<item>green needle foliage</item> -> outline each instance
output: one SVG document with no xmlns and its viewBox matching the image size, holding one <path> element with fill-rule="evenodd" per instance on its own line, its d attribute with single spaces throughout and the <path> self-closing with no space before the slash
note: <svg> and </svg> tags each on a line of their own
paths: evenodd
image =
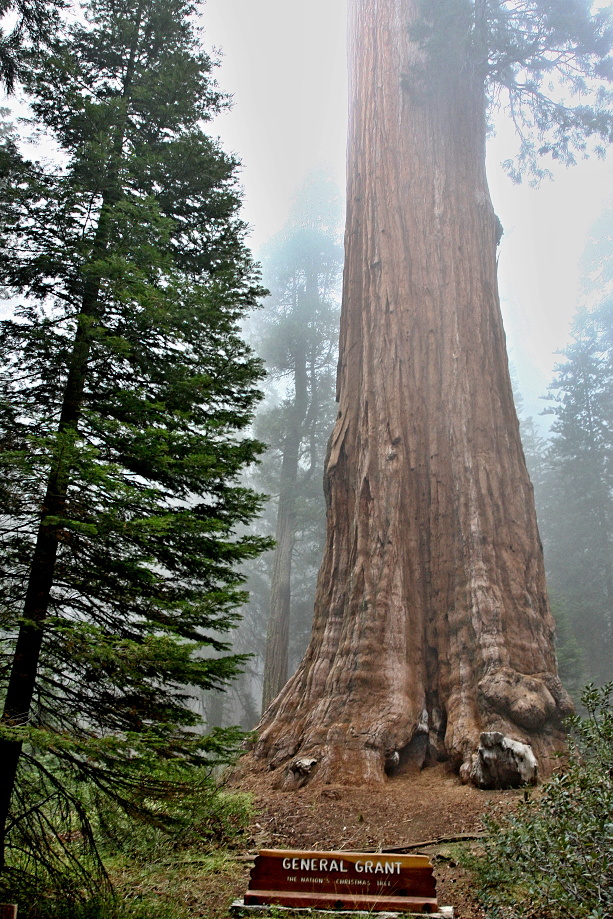
<svg viewBox="0 0 613 919">
<path fill-rule="evenodd" d="M 526 797 L 515 814 L 499 822 L 491 821 L 485 857 L 474 865 L 480 878 L 483 897 L 491 919 L 567 919 L 609 919 L 613 914 L 613 864 L 611 860 L 613 841 L 613 682 L 599 690 L 590 685 L 581 698 L 588 716 L 573 719 L 570 726 L 574 739 L 571 743 L 568 766 L 550 780 L 536 798 Z"/>
<path fill-rule="evenodd" d="M 64 0 L 0 0 L 0 18 L 3 22 L 0 26 L 0 83 L 7 92 L 13 92 L 17 80 L 24 76 L 26 69 L 27 49 L 34 44 L 40 45 L 51 40 L 57 33 L 59 26 L 59 11 L 65 7 Z"/>
<path fill-rule="evenodd" d="M 422 0 L 423 19 L 413 32 L 427 50 L 431 65 L 429 79 L 443 79 L 459 65 L 472 75 L 476 86 L 481 87 L 490 109 L 504 107 L 513 122 L 518 140 L 516 155 L 503 164 L 513 179 L 519 182 L 525 173 L 537 180 L 548 173 L 542 164 L 544 156 L 568 165 L 574 163 L 577 157 L 594 152 L 601 156 L 613 137 L 612 91 L 613 71 L 613 19 L 609 9 L 594 11 L 590 0 Z"/>
<path fill-rule="evenodd" d="M 81 841 L 87 841 L 89 812 L 96 796 L 108 795 L 129 812 L 163 820 L 160 796 L 179 797 L 205 779 L 214 763 L 228 758 L 238 741 L 235 731 L 203 734 L 189 688 L 220 689 L 240 670 L 241 657 L 227 655 L 224 634 L 236 624 L 235 608 L 245 600 L 237 567 L 268 544 L 257 536 L 236 534 L 259 511 L 260 498 L 240 485 L 240 475 L 262 450 L 247 434 L 263 370 L 240 337 L 239 322 L 262 294 L 257 273 L 244 244 L 234 161 L 207 136 L 202 125 L 225 104 L 211 76 L 212 60 L 200 50 L 192 5 L 182 0 L 92 0 L 86 18 L 47 51 L 30 55 L 26 87 L 39 131 L 56 145 L 58 167 L 25 160 L 12 139 L 5 139 L 0 161 L 0 284 L 15 306 L 13 316 L 0 324 L 0 428 L 0 639 L 0 699 L 5 705 L 0 727 L 0 828 L 8 873 L 64 859 L 76 817 Z"/>
<path fill-rule="evenodd" d="M 608 299 L 595 310 L 578 312 L 573 324 L 571 342 L 563 353 L 564 361 L 557 366 L 549 397 L 551 407 L 546 411 L 553 416 L 551 441 L 546 456 L 546 471 L 540 493 L 540 515 L 551 588 L 565 601 L 570 624 L 584 653 L 590 679 L 600 685 L 613 678 L 613 567 L 611 553 L 613 534 L 613 401 L 611 396 L 613 380 L 613 312 Z"/>
</svg>

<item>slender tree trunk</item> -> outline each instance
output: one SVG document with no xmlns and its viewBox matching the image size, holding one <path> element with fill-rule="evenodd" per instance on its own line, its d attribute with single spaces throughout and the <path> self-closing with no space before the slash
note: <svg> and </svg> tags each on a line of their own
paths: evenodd
<svg viewBox="0 0 613 919">
<path fill-rule="evenodd" d="M 431 68 L 410 33 L 421 5 L 417 0 L 350 0 L 351 71 L 346 254 L 338 384 L 339 416 L 329 447 L 326 472 L 328 536 L 317 592 L 312 639 L 303 663 L 262 721 L 256 753 L 278 767 L 297 755 L 316 758 L 318 781 L 382 781 L 386 762 L 419 757 L 450 758 L 468 777 L 482 731 L 493 730 L 532 745 L 544 772 L 561 739 L 559 715 L 569 707 L 556 675 L 553 634 L 532 492 L 521 446 L 508 369 L 496 281 L 496 223 L 485 175 L 485 102 L 483 82 L 466 61 L 445 61 Z"/>
<path fill-rule="evenodd" d="M 43 637 L 44 625 L 50 605 L 61 526 L 54 523 L 47 523 L 47 519 L 64 517 L 66 513 L 66 502 L 84 390 L 87 365 L 91 344 L 91 323 L 98 299 L 99 283 L 91 282 L 87 287 L 73 348 L 56 443 L 56 454 L 49 477 L 23 607 L 23 622 L 20 628 L 13 658 L 1 721 L 3 725 L 15 727 L 27 724 L 34 695 Z M 9 809 L 22 747 L 21 742 L 0 739 L 0 872 L 4 866 L 4 847 Z"/>
<path fill-rule="evenodd" d="M 303 439 L 308 400 L 308 388 L 305 347 L 303 343 L 298 343 L 294 357 L 294 400 L 290 422 L 284 443 L 275 539 L 276 543 L 271 581 L 270 613 L 268 623 L 262 701 L 262 711 L 264 712 L 286 683 L 288 676 L 289 644 L 289 625 L 291 606 L 291 583 L 292 561 L 296 530 L 296 493 L 298 481 L 300 446 Z"/>
<path fill-rule="evenodd" d="M 297 481 L 298 453 L 299 439 L 297 444 L 289 443 L 289 436 L 284 447 L 282 475 L 282 484 L 279 496 L 275 537 L 276 544 L 274 552 L 271 585 L 270 612 L 268 622 L 262 698 L 262 711 L 265 711 L 286 683 L 288 675 L 289 637 L 289 623 L 291 603 L 291 580 L 292 558 L 295 540 L 296 521 L 295 492 Z"/>
<path fill-rule="evenodd" d="M 601 554 L 606 602 L 603 618 L 592 627 L 591 636 L 592 657 L 599 662 L 599 670 L 607 672 L 613 646 L 612 614 L 613 610 L 613 572 L 611 564 L 611 543 L 607 511 L 610 505 L 610 496 L 605 475 L 606 460 L 599 448 L 594 415 L 593 383 L 589 375 L 585 375 L 583 391 L 583 404 L 587 414 L 586 421 L 587 425 L 589 466 L 595 493 L 594 497 L 595 503 L 594 507 L 599 535 L 596 555 Z"/>
</svg>

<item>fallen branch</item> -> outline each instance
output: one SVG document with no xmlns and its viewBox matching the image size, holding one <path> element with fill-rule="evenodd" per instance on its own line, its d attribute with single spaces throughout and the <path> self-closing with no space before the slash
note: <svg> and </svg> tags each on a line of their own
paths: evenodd
<svg viewBox="0 0 613 919">
<path fill-rule="evenodd" d="M 358 850 L 365 853 L 379 854 L 399 854 L 417 849 L 429 847 L 435 845 L 458 842 L 477 840 L 485 838 L 487 834 L 483 833 L 462 833 L 451 836 L 443 836 L 424 841 L 413 843 L 408 843 L 401 846 L 378 849 L 365 848 Z M 234 856 L 235 861 L 242 861 L 249 862 L 255 859 L 257 853 Z M 343 849 L 338 849 L 339 852 L 348 851 Z M 317 847 L 312 850 L 316 851 Z"/>
<path fill-rule="evenodd" d="M 428 840 L 396 847 L 389 847 L 381 850 L 382 854 L 387 853 L 394 853 L 401 854 L 406 851 L 427 847 L 440 844 L 466 841 L 471 840 L 476 840 L 484 838 L 488 834 L 482 833 L 475 834 L 461 833 L 456 835 L 439 837 Z"/>
</svg>

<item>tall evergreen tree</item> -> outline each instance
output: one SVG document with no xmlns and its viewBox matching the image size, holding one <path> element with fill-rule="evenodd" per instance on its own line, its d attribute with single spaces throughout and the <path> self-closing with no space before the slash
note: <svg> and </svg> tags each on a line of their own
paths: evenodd
<svg viewBox="0 0 613 919">
<path fill-rule="evenodd" d="M 613 311 L 609 303 L 593 313 L 581 312 L 574 323 L 572 342 L 564 352 L 566 361 L 558 365 L 555 379 L 551 386 L 553 408 L 552 438 L 548 453 L 548 471 L 543 492 L 541 516 L 550 585 L 555 595 L 563 598 L 572 627 L 583 650 L 590 679 L 602 682 L 613 678 Z"/>
<path fill-rule="evenodd" d="M 242 678 L 235 682 L 228 693 L 208 693 L 206 704 L 218 723 L 237 723 L 252 729 L 259 717 L 259 701 L 265 709 L 298 665 L 308 641 L 311 624 L 316 580 L 325 542 L 325 508 L 322 481 L 326 443 L 336 415 L 335 390 L 342 248 L 339 241 L 341 210 L 339 191 L 324 170 L 312 173 L 297 194 L 287 226 L 267 244 L 262 253 L 264 280 L 271 294 L 251 324 L 249 338 L 266 364 L 265 400 L 258 410 L 254 427 L 257 437 L 269 445 L 251 478 L 257 488 L 271 496 L 256 524 L 258 531 L 276 536 L 274 549 L 244 566 L 250 597 L 233 642 L 236 651 L 252 654 Z"/>
<path fill-rule="evenodd" d="M 527 467 L 534 490 L 535 503 L 541 536 L 545 539 L 544 527 L 549 527 L 550 519 L 547 513 L 547 496 L 551 488 L 550 444 L 540 431 L 532 416 L 526 416 L 524 412 L 524 400 L 511 370 L 514 400 L 518 414 L 521 438 Z M 566 600 L 554 587 L 553 594 L 549 583 L 549 591 L 556 628 L 555 640 L 559 674 L 564 686 L 568 690 L 575 702 L 579 703 L 582 690 L 587 680 L 585 665 L 585 658 L 570 617 Z M 554 521 L 551 535 L 555 540 L 556 524 Z M 547 569 L 548 556 L 546 552 L 545 559 Z"/>
<path fill-rule="evenodd" d="M 448 758 L 468 781 L 487 784 L 491 756 L 481 745 L 481 734 L 492 732 L 531 743 L 542 773 L 552 768 L 552 753 L 564 742 L 560 722 L 569 705 L 556 673 L 553 621 L 548 604 L 533 497 L 521 444 L 508 371 L 496 279 L 496 253 L 501 231 L 487 187 L 485 156 L 489 104 L 505 103 L 520 132 L 519 169 L 540 171 L 543 155 L 567 161 L 612 139 L 613 31 L 608 13 L 594 14 L 587 0 L 349 0 L 350 100 L 346 250 L 339 362 L 339 414 L 328 452 L 326 476 L 328 534 L 316 601 L 312 638 L 301 667 L 267 712 L 255 752 L 277 768 L 290 786 L 300 775 L 292 766 L 295 756 L 315 759 L 317 781 L 384 781 L 386 763 Z"/>
<path fill-rule="evenodd" d="M 258 349 L 265 360 L 274 389 L 274 404 L 258 414 L 257 433 L 271 445 L 262 469 L 265 476 L 264 485 L 276 498 L 275 546 L 270 581 L 270 600 L 263 680 L 262 709 L 267 708 L 289 676 L 290 610 L 297 607 L 301 593 L 307 627 L 300 631 L 308 633 L 312 609 L 314 582 L 323 549 L 324 510 L 321 483 L 326 443 L 337 412 L 334 399 L 339 310 L 338 291 L 343 255 L 338 239 L 338 192 L 323 175 L 314 175 L 300 191 L 287 227 L 271 244 L 264 265 L 271 298 L 259 326 Z M 292 571 L 295 553 L 299 555 L 298 571 Z M 294 630 L 299 627 L 300 617 L 294 614 Z M 297 580 L 307 577 L 301 592 Z"/>
<path fill-rule="evenodd" d="M 18 302 L 14 317 L 0 328 L 0 443 L 2 448 L 0 625 L 2 641 L 3 714 L 0 725 L 0 855 L 23 844 L 39 800 L 69 792 L 68 776 L 83 780 L 130 808 L 160 788 L 147 778 L 153 752 L 157 761 L 197 767 L 228 748 L 232 736 L 203 737 L 190 702 L 191 687 L 223 687 L 242 663 L 236 656 L 207 657 L 206 649 L 225 650 L 221 635 L 235 624 L 234 608 L 244 600 L 237 565 L 258 553 L 266 543 L 255 536 L 237 537 L 236 526 L 250 522 L 259 507 L 258 497 L 239 483 L 240 472 L 259 454 L 261 445 L 244 435 L 257 399 L 261 368 L 239 336 L 239 322 L 261 293 L 258 277 L 244 244 L 234 161 L 203 131 L 203 124 L 226 103 L 211 77 L 212 59 L 201 51 L 192 4 L 183 0 L 91 0 L 86 21 L 30 59 L 26 87 L 37 125 L 58 144 L 61 167 L 26 161 L 10 140 L 3 145 L 0 190 L 0 284 Z M 38 784 L 27 798 L 26 771 L 38 770 Z"/>
</svg>

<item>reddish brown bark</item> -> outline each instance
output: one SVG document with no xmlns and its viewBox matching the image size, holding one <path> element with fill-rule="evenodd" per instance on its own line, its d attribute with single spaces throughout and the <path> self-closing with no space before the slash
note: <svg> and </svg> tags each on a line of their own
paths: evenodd
<svg viewBox="0 0 613 919">
<path fill-rule="evenodd" d="M 495 731 L 532 745 L 544 773 L 561 740 L 560 715 L 568 705 L 557 677 L 553 635 L 531 487 L 523 455 L 509 377 L 496 280 L 496 222 L 485 175 L 485 99 L 482 81 L 463 61 L 447 61 L 444 74 L 429 64 L 410 33 L 418 14 L 418 0 L 350 0 L 351 72 L 346 256 L 338 386 L 339 414 L 327 460 L 328 537 L 317 593 L 313 635 L 303 663 L 262 722 L 256 754 L 279 766 L 297 755 L 318 760 L 309 773 L 320 780 L 379 781 L 395 750 L 401 758 L 448 757 L 467 774 L 482 731 Z"/>
</svg>

